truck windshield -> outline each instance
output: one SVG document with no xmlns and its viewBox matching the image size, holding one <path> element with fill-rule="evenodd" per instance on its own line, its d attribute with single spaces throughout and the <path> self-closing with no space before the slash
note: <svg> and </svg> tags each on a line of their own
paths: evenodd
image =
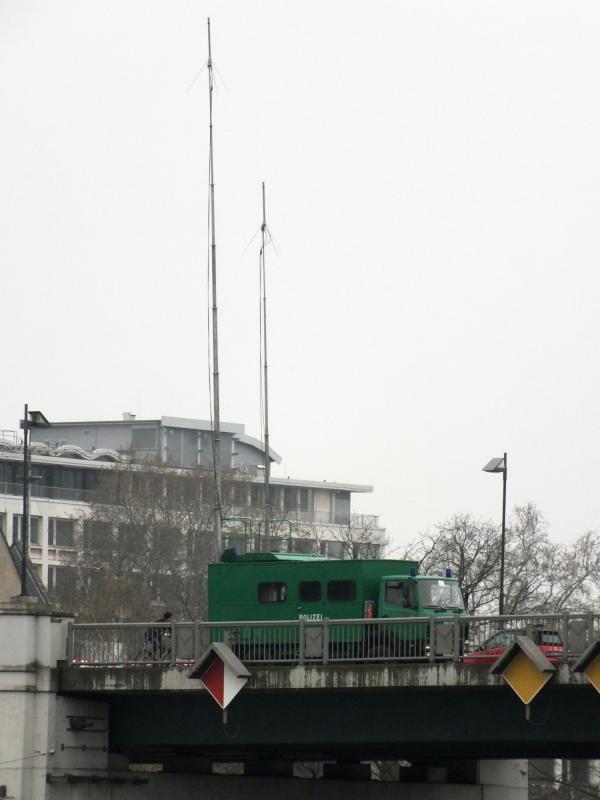
<svg viewBox="0 0 600 800">
<path fill-rule="evenodd" d="M 458 584 L 453 581 L 446 580 L 438 578 L 419 581 L 419 590 L 421 606 L 425 608 L 435 608 L 441 610 L 464 610 L 464 602 Z"/>
</svg>

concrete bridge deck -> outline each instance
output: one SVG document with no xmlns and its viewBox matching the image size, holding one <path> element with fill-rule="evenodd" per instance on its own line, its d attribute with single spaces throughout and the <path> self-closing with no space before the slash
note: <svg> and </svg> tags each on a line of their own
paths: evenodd
<svg viewBox="0 0 600 800">
<path fill-rule="evenodd" d="M 463 688 L 504 687 L 502 676 L 489 674 L 489 665 L 468 665 L 458 662 L 413 662 L 378 664 L 282 665 L 249 665 L 251 676 L 243 692 L 255 690 L 284 691 L 345 689 L 440 688 Z M 199 681 L 187 679 L 190 664 L 183 664 L 173 668 L 154 665 L 126 667 L 118 666 L 87 666 L 71 667 L 63 661 L 59 666 L 57 687 L 59 692 L 80 694 L 135 692 L 153 693 L 174 692 L 205 692 Z M 571 671 L 568 663 L 557 664 L 551 683 L 563 686 L 580 686 L 586 684 L 583 675 Z"/>
<path fill-rule="evenodd" d="M 580 675 L 571 673 L 568 664 L 560 665 L 549 683 L 531 704 L 530 719 L 526 719 L 525 707 L 500 677 L 489 675 L 488 668 L 457 663 L 414 663 L 401 665 L 253 666 L 249 683 L 232 703 L 224 724 L 222 712 L 198 682 L 187 678 L 187 672 L 157 667 L 128 669 L 95 667 L 58 669 L 58 693 L 87 700 L 102 699 L 110 708 L 110 750 L 149 760 L 161 755 L 205 757 L 214 760 L 247 760 L 276 757 L 291 760 L 405 759 L 418 762 L 429 759 L 464 759 L 570 757 L 599 757 L 600 696 Z"/>
</svg>

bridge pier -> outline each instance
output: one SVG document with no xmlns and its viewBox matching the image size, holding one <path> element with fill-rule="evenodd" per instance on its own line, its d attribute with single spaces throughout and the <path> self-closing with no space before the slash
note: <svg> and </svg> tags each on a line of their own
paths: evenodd
<svg viewBox="0 0 600 800">
<path fill-rule="evenodd" d="M 10 602 L 0 604 L 0 746 L 0 787 L 5 787 L 5 796 L 22 799 L 45 798 L 46 775 L 52 755 L 52 737 L 48 734 L 56 714 L 56 662 L 65 656 L 68 620 L 57 618 L 29 598 L 16 598 Z"/>
</svg>

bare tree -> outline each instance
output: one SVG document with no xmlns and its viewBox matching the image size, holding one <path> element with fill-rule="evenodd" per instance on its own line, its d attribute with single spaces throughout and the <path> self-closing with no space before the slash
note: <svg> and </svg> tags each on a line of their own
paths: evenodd
<svg viewBox="0 0 600 800">
<path fill-rule="evenodd" d="M 597 532 L 589 531 L 580 536 L 568 545 L 551 542 L 546 521 L 534 504 L 530 503 L 525 506 L 518 506 L 513 510 L 507 540 L 507 564 L 505 594 L 506 613 L 559 613 L 566 610 L 577 611 L 588 610 L 594 607 L 598 592 L 598 580 L 600 576 L 600 537 Z"/>
<path fill-rule="evenodd" d="M 540 762 L 529 761 L 529 797 L 533 800 L 589 800 L 589 798 L 600 798 L 600 772 L 597 761 L 583 760 L 563 760 L 562 762 L 550 761 L 542 763 L 551 767 L 549 771 L 540 766 Z M 559 767 L 557 774 L 553 774 L 555 765 Z"/>
<path fill-rule="evenodd" d="M 499 559 L 500 544 L 496 526 L 487 521 L 478 520 L 467 514 L 456 514 L 447 520 L 436 525 L 434 533 L 424 533 L 402 550 L 401 557 L 419 562 L 421 573 L 442 574 L 448 566 L 459 581 L 468 609 L 472 613 L 487 610 L 496 599 L 498 594 L 497 575 Z"/>
<path fill-rule="evenodd" d="M 505 610 L 506 614 L 529 613 L 557 613 L 567 610 L 585 610 L 593 607 L 598 594 L 600 575 L 600 536 L 594 531 L 586 532 L 568 546 L 550 541 L 547 523 L 535 504 L 514 507 L 506 532 L 505 567 Z M 402 556 L 420 561 L 422 572 L 439 573 L 449 566 L 457 577 L 471 613 L 497 613 L 499 592 L 500 531 L 498 526 L 488 521 L 477 520 L 468 514 L 457 514 L 435 527 L 435 532 L 423 534 L 404 548 Z"/>
<path fill-rule="evenodd" d="M 93 502 L 81 521 L 75 581 L 70 594 L 63 594 L 62 601 L 75 610 L 82 619 L 147 619 L 156 608 L 168 606 L 171 610 L 191 618 L 203 616 L 206 610 L 206 572 L 208 562 L 217 558 L 212 528 L 214 500 L 211 472 L 195 469 L 185 470 L 129 463 L 106 472 Z"/>
</svg>

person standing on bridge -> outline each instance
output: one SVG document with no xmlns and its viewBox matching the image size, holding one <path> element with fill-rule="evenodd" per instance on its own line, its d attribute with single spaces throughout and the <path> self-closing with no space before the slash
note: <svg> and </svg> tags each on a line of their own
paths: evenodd
<svg viewBox="0 0 600 800">
<path fill-rule="evenodd" d="M 171 650 L 171 646 L 170 642 L 171 636 L 172 612 L 166 611 L 161 619 L 155 621 L 159 624 L 148 629 L 145 634 L 146 638 L 148 655 L 155 661 L 161 661 L 166 657 L 170 656 Z"/>
</svg>

